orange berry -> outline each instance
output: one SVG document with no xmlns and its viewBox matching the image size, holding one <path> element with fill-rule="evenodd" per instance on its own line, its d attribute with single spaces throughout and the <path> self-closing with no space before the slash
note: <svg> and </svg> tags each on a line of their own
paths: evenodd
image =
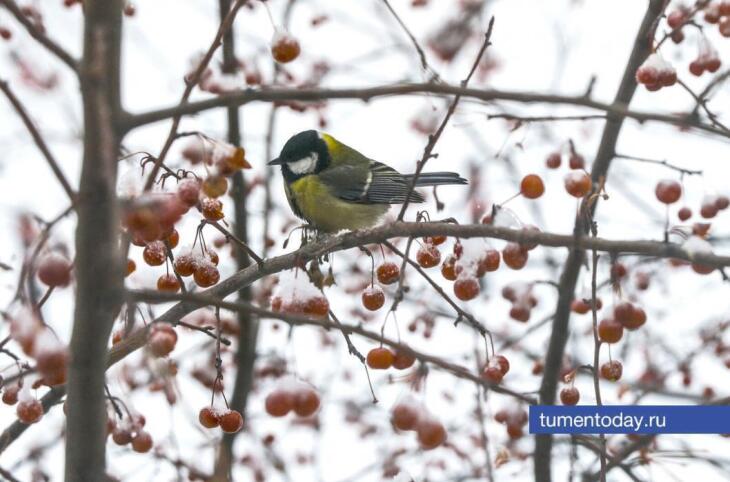
<svg viewBox="0 0 730 482">
<path fill-rule="evenodd" d="M 424 268 L 430 268 L 438 265 L 440 261 L 441 257 L 439 250 L 435 246 L 431 244 L 423 244 L 419 249 L 416 256 L 416 259 L 419 265 Z"/>
<path fill-rule="evenodd" d="M 294 407 L 294 396 L 288 391 L 278 389 L 271 392 L 265 399 L 265 409 L 268 414 L 274 417 L 282 417 L 288 414 Z"/>
<path fill-rule="evenodd" d="M 199 422 L 203 427 L 208 428 L 214 428 L 220 425 L 220 417 L 216 411 L 211 407 L 205 407 L 200 410 L 199 415 Z"/>
<path fill-rule="evenodd" d="M 289 32 L 283 30 L 277 29 L 272 39 L 271 46 L 271 52 L 274 59 L 280 63 L 287 63 L 293 61 L 299 56 L 301 49 L 299 43 L 296 38 L 292 36 Z"/>
<path fill-rule="evenodd" d="M 145 453 L 150 451 L 152 447 L 153 443 L 152 438 L 149 433 L 141 429 L 132 439 L 132 449 L 136 452 L 141 453 Z"/>
<path fill-rule="evenodd" d="M 157 290 L 161 291 L 174 293 L 180 290 L 181 286 L 178 280 L 174 275 L 170 274 L 164 274 L 159 277 L 157 281 Z"/>
<path fill-rule="evenodd" d="M 525 266 L 529 256 L 527 251 L 522 246 L 517 243 L 509 242 L 504 246 L 502 253 L 502 257 L 506 265 L 510 268 L 516 270 L 522 269 Z"/>
<path fill-rule="evenodd" d="M 622 364 L 616 360 L 612 360 L 601 365 L 600 370 L 601 376 L 606 379 L 612 381 L 617 381 L 621 378 L 622 374 Z"/>
<path fill-rule="evenodd" d="M 217 268 L 211 262 L 203 262 L 201 263 L 196 263 L 193 275 L 194 280 L 197 285 L 204 288 L 215 285 L 220 279 L 220 274 Z"/>
<path fill-rule="evenodd" d="M 470 276 L 466 277 L 462 276 L 455 281 L 453 288 L 454 293 L 460 300 L 465 301 L 471 300 L 477 297 L 480 291 L 479 283 L 476 278 Z"/>
<path fill-rule="evenodd" d="M 389 369 L 393 364 L 395 356 L 388 348 L 380 347 L 372 349 L 368 352 L 366 360 L 369 367 L 376 369 Z"/>
<path fill-rule="evenodd" d="M 383 290 L 379 286 L 375 285 L 370 285 L 362 294 L 362 303 L 365 308 L 371 311 L 376 311 L 381 308 L 384 304 L 385 300 L 385 296 Z"/>
<path fill-rule="evenodd" d="M 603 319 L 598 325 L 598 335 L 601 341 L 611 344 L 618 342 L 623 337 L 623 325 L 617 321 L 609 318 L 610 319 Z"/>
<path fill-rule="evenodd" d="M 320 405 L 320 398 L 316 391 L 310 388 L 309 388 L 298 391 L 298 392 L 294 394 L 294 401 L 293 410 L 298 416 L 305 417 L 311 416 L 316 412 Z"/>
<path fill-rule="evenodd" d="M 190 253 L 185 253 L 177 256 L 173 263 L 173 267 L 176 273 L 183 277 L 191 276 L 194 272 L 195 268 L 195 263 L 194 256 Z"/>
<path fill-rule="evenodd" d="M 452 281 L 456 280 L 457 276 L 455 269 L 455 265 L 456 259 L 453 255 L 449 255 L 442 264 L 441 271 L 443 277 L 448 280 Z"/>
<path fill-rule="evenodd" d="M 237 433 L 243 426 L 243 418 L 239 411 L 233 410 L 227 410 L 221 415 L 219 420 L 219 424 L 223 432 L 228 433 Z"/>
<path fill-rule="evenodd" d="M 210 221 L 218 221 L 224 218 L 222 201 L 212 198 L 203 198 L 201 201 L 201 209 L 202 213 L 205 218 Z"/>
<path fill-rule="evenodd" d="M 151 266 L 159 266 L 165 263 L 166 258 L 167 250 L 164 244 L 160 241 L 153 241 L 145 246 L 143 253 L 143 258 L 146 263 Z"/>
<path fill-rule="evenodd" d="M 428 419 L 418 422 L 417 430 L 418 440 L 421 446 L 425 450 L 431 450 L 441 445 L 446 441 L 447 435 L 445 428 L 440 422 L 432 419 Z"/>
<path fill-rule="evenodd" d="M 124 276 L 128 276 L 132 274 L 136 269 L 136 264 L 134 260 L 128 258 L 127 262 L 126 275 Z"/>
<path fill-rule="evenodd" d="M 538 175 L 534 174 L 528 174 L 522 179 L 520 187 L 520 191 L 523 196 L 529 199 L 536 199 L 542 196 L 544 192 L 545 188 L 542 179 Z"/>
<path fill-rule="evenodd" d="M 567 173 L 564 179 L 565 190 L 572 196 L 579 198 L 584 197 L 590 193 L 592 186 L 591 178 L 583 171 L 574 171 Z"/>
<path fill-rule="evenodd" d="M 418 424 L 419 414 L 417 408 L 411 404 L 403 403 L 399 403 L 392 408 L 391 415 L 391 421 L 396 428 L 403 431 L 415 430 Z"/>
<path fill-rule="evenodd" d="M 386 262 L 379 266 L 376 271 L 378 281 L 382 284 L 389 285 L 399 280 L 400 274 L 400 269 L 398 265 L 394 263 L 390 262 Z"/>
<path fill-rule="evenodd" d="M 116 426 L 112 433 L 112 440 L 118 445 L 122 446 L 131 443 L 132 439 L 132 435 L 130 431 Z"/>
<path fill-rule="evenodd" d="M 18 418 L 22 423 L 31 424 L 38 422 L 42 417 L 44 413 L 44 410 L 41 402 L 35 399 L 31 399 L 25 400 L 19 402 L 16 408 L 16 413 Z"/>
<path fill-rule="evenodd" d="M 201 188 L 204 194 L 210 198 L 217 198 L 223 195 L 227 192 L 228 188 L 228 182 L 225 177 L 219 176 L 208 176 L 202 183 Z"/>
</svg>

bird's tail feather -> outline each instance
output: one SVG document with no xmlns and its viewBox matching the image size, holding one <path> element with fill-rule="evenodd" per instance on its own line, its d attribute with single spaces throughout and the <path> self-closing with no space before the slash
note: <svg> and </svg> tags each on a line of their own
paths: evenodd
<svg viewBox="0 0 730 482">
<path fill-rule="evenodd" d="M 458 173 L 450 172 L 430 172 L 426 173 L 421 173 L 417 179 L 416 186 L 427 186 L 450 185 L 459 185 L 468 184 L 467 180 L 461 177 Z M 403 176 L 409 181 L 416 175 L 413 174 Z"/>
</svg>

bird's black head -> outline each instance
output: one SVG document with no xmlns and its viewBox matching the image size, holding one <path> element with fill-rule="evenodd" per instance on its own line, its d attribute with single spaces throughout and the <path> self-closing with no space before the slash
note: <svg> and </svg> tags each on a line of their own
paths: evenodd
<svg viewBox="0 0 730 482">
<path fill-rule="evenodd" d="M 313 130 L 307 130 L 299 133 L 293 136 L 287 141 L 282 150 L 279 157 L 268 163 L 270 165 L 281 165 L 283 175 L 288 182 L 292 182 L 302 177 L 320 172 L 328 166 L 330 161 L 330 155 L 326 144 L 317 131 Z"/>
</svg>

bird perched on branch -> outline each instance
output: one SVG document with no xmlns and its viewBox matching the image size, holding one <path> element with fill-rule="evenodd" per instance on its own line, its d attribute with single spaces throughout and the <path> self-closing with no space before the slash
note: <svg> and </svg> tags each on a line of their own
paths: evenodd
<svg viewBox="0 0 730 482">
<path fill-rule="evenodd" d="M 411 188 L 415 174 L 405 175 L 382 163 L 372 160 L 329 135 L 312 130 L 307 130 L 294 135 L 285 144 L 279 157 L 267 164 L 281 166 L 287 199 L 294 213 L 319 231 L 330 233 L 372 227 L 388 210 L 390 204 L 405 204 L 407 195 L 410 203 L 424 202 L 423 196 Z M 452 172 L 431 172 L 420 174 L 416 180 L 415 187 L 468 184 L 466 180 Z"/>
</svg>

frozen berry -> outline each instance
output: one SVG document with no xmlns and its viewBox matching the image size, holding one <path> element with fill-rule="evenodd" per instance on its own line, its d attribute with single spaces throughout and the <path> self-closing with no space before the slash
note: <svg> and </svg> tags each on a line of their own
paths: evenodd
<svg viewBox="0 0 730 482">
<path fill-rule="evenodd" d="M 133 451 L 140 453 L 145 453 L 150 451 L 152 447 L 153 443 L 152 438 L 149 433 L 143 430 L 139 430 L 133 438 L 131 443 Z"/>
<path fill-rule="evenodd" d="M 623 325 L 614 319 L 607 318 L 600 321 L 598 325 L 598 334 L 601 341 L 611 344 L 619 341 L 623 335 Z"/>
<path fill-rule="evenodd" d="M 671 204 L 678 201 L 682 194 L 682 188 L 678 181 L 671 180 L 662 180 L 656 185 L 655 192 L 657 199 L 664 204 Z"/>
<path fill-rule="evenodd" d="M 41 257 L 38 263 L 38 277 L 42 282 L 50 287 L 63 287 L 68 285 L 71 281 L 71 276 L 72 264 L 66 257 L 56 252 L 50 252 Z"/>
<path fill-rule="evenodd" d="M 563 405 L 576 405 L 580 398 L 580 394 L 577 388 L 572 386 L 570 387 L 564 387 L 560 392 L 560 399 Z"/>
<path fill-rule="evenodd" d="M 274 59 L 280 63 L 287 63 L 293 61 L 299 56 L 301 49 L 299 43 L 296 38 L 286 31 L 281 29 L 277 29 L 271 41 L 271 52 Z"/>
<path fill-rule="evenodd" d="M 241 414 L 236 410 L 232 410 L 228 409 L 220 415 L 219 424 L 223 432 L 228 433 L 237 433 L 243 426 L 243 418 Z"/>
<path fill-rule="evenodd" d="M 293 409 L 296 414 L 301 417 L 308 417 L 314 414 L 320 406 L 320 399 L 318 393 L 313 389 L 307 388 L 301 390 L 294 394 L 294 402 Z"/>
<path fill-rule="evenodd" d="M 362 294 L 362 303 L 365 308 L 371 311 L 376 311 L 382 307 L 385 302 L 385 296 L 383 290 L 379 286 L 375 285 L 370 285 Z"/>
<path fill-rule="evenodd" d="M 180 290 L 181 286 L 178 280 L 174 275 L 170 274 L 164 274 L 159 277 L 157 281 L 157 290 L 161 291 L 174 293 Z"/>
<path fill-rule="evenodd" d="M 405 403 L 399 403 L 393 407 L 391 414 L 391 421 L 396 428 L 403 431 L 416 430 L 418 423 L 419 413 L 416 407 L 411 404 Z"/>
<path fill-rule="evenodd" d="M 454 282 L 453 290 L 456 297 L 463 301 L 471 300 L 477 297 L 480 291 L 478 280 L 471 276 L 461 276 Z"/>
<path fill-rule="evenodd" d="M 379 266 L 376 272 L 378 281 L 385 285 L 389 285 L 394 283 L 399 280 L 400 274 L 400 269 L 398 265 L 392 262 L 386 262 Z"/>
<path fill-rule="evenodd" d="M 294 407 L 294 397 L 290 392 L 278 389 L 271 392 L 265 399 L 265 409 L 268 414 L 274 417 L 282 417 L 288 414 Z"/>
<path fill-rule="evenodd" d="M 43 416 L 44 410 L 41 402 L 36 399 L 29 399 L 27 400 L 23 400 L 18 403 L 16 409 L 16 413 L 18 418 L 22 423 L 31 424 L 38 422 L 41 418 Z"/>
<path fill-rule="evenodd" d="M 220 425 L 220 417 L 216 410 L 211 407 L 205 407 L 200 410 L 199 415 L 199 422 L 203 427 L 208 428 L 214 428 Z"/>
<path fill-rule="evenodd" d="M 425 450 L 431 450 L 441 445 L 446 441 L 447 435 L 445 428 L 441 423 L 435 420 L 426 418 L 426 419 L 418 422 L 417 429 L 418 440 L 421 446 Z"/>
<path fill-rule="evenodd" d="M 600 370 L 601 376 L 605 379 L 612 381 L 617 381 L 621 378 L 622 374 L 622 364 L 616 360 L 612 360 L 614 361 L 607 362 L 601 365 Z"/>
<path fill-rule="evenodd" d="M 438 265 L 440 261 L 441 257 L 439 250 L 434 245 L 430 244 L 423 244 L 419 249 L 416 256 L 416 259 L 419 265 L 424 268 L 430 268 Z"/>
<path fill-rule="evenodd" d="M 573 171 L 566 174 L 564 181 L 566 191 L 572 196 L 579 198 L 584 197 L 590 193 L 592 186 L 591 178 L 583 171 Z"/>
</svg>

